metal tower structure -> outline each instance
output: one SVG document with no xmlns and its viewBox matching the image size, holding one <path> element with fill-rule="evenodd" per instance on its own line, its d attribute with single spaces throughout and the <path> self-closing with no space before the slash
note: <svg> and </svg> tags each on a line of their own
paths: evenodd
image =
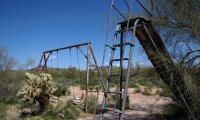
<svg viewBox="0 0 200 120">
<path fill-rule="evenodd" d="M 119 23 L 115 32 L 113 41 L 111 45 L 107 44 L 108 38 L 108 31 L 106 37 L 106 42 L 104 50 L 104 54 L 102 64 L 102 68 L 104 64 L 105 54 L 106 48 L 111 49 L 111 53 L 108 72 L 107 76 L 104 82 L 105 83 L 105 87 L 103 90 L 104 95 L 100 113 L 100 120 L 106 119 L 104 113 L 111 111 L 113 120 L 117 120 L 116 115 L 119 115 L 118 120 L 123 120 L 124 116 L 127 94 L 128 85 L 129 81 L 133 52 L 134 42 L 135 37 L 137 37 L 141 45 L 144 49 L 148 57 L 155 69 L 162 79 L 169 87 L 187 110 L 192 120 L 199 119 L 199 112 L 195 108 L 190 101 L 193 99 L 187 96 L 186 84 L 184 78 L 175 65 L 172 60 L 160 36 L 153 26 L 152 21 L 146 18 L 142 17 L 135 17 L 131 18 L 131 7 L 126 0 L 123 0 L 126 5 L 128 9 L 128 17 L 124 16 L 117 8 L 114 4 L 115 0 L 113 0 L 111 6 L 108 23 L 110 23 L 110 17 L 112 13 L 113 7 L 125 21 Z M 112 69 L 113 71 L 113 63 L 119 61 L 120 63 L 119 67 L 120 71 L 116 74 L 113 74 Z M 116 83 L 116 88 L 113 92 L 108 89 L 110 83 Z M 112 93 L 115 97 L 114 102 L 110 105 L 108 104 L 109 100 L 109 97 Z M 144 9 L 151 17 L 151 13 L 137 0 L 137 1 Z M 117 50 L 119 50 L 120 56 L 117 58 L 115 54 Z M 99 118 L 95 116 L 96 110 L 94 112 L 94 119 Z M 128 33 L 131 33 L 131 37 L 128 39 Z M 127 61 L 127 66 L 123 66 L 125 61 Z M 100 90 L 99 88 L 97 96 L 97 101 L 99 94 Z M 125 57 L 126 53 L 128 53 L 128 57 Z M 126 47 L 129 47 L 129 50 L 127 51 Z M 107 29 L 109 31 L 109 25 Z"/>
</svg>

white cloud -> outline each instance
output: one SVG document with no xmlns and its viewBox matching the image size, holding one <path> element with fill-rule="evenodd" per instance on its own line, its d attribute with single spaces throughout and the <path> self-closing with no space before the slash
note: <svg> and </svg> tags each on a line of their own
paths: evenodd
<svg viewBox="0 0 200 120">
<path fill-rule="evenodd" d="M 109 62 L 105 62 L 105 66 L 108 66 L 109 64 Z"/>
<path fill-rule="evenodd" d="M 54 60 L 52 59 L 57 59 L 57 57 L 58 56 L 52 55 L 48 58 L 50 59 Z"/>
<path fill-rule="evenodd" d="M 120 63 L 115 63 L 114 66 L 119 67 L 120 65 Z"/>
</svg>

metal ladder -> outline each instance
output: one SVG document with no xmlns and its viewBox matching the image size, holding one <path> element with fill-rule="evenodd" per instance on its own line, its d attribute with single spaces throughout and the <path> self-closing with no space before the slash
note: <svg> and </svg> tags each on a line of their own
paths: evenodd
<svg viewBox="0 0 200 120">
<path fill-rule="evenodd" d="M 131 67 L 132 61 L 133 52 L 134 44 L 135 37 L 137 24 L 139 21 L 139 19 L 138 19 L 134 21 L 134 26 L 126 28 L 127 26 L 120 23 L 119 24 L 115 33 L 113 42 L 112 46 L 108 45 L 106 45 L 107 47 L 111 49 L 110 64 L 109 62 L 108 74 L 106 79 L 104 83 L 105 83 L 105 89 L 103 90 L 104 94 L 103 99 L 101 110 L 100 120 L 103 120 L 104 118 L 104 113 L 108 111 L 111 111 L 112 113 L 112 119 L 114 120 L 116 115 L 114 114 L 119 114 L 119 120 L 123 120 L 123 115 L 125 111 L 126 102 L 128 85 L 129 81 Z M 116 90 L 113 92 L 108 91 L 108 87 L 110 82 L 114 82 L 113 78 L 117 78 Z M 114 94 L 115 96 L 114 103 L 112 108 L 107 107 L 108 105 L 108 95 L 110 94 Z M 119 73 L 116 74 L 112 74 L 113 64 L 115 62 L 116 62 L 119 61 L 120 63 L 119 69 L 120 69 Z M 127 34 L 127 32 L 131 32 L 132 33 L 131 38 L 131 40 L 127 41 L 124 38 L 124 34 Z M 115 58 L 115 52 L 118 48 L 120 53 L 120 58 Z M 125 47 L 128 47 L 129 45 L 129 51 L 126 52 L 129 53 L 128 57 L 124 57 L 125 53 Z M 117 44 L 117 35 L 120 34 L 120 43 Z M 128 63 L 126 68 L 126 72 L 124 69 L 124 62 L 127 61 Z M 122 86 L 123 82 L 126 85 Z M 120 101 L 120 103 L 117 102 Z M 123 92 L 122 90 L 123 88 Z"/>
</svg>

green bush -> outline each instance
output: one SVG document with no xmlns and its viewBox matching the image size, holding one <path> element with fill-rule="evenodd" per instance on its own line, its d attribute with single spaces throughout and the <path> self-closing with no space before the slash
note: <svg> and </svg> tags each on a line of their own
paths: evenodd
<svg viewBox="0 0 200 120">
<path fill-rule="evenodd" d="M 59 106 L 55 107 L 49 105 L 42 117 L 45 120 L 65 120 L 74 119 L 78 117 L 80 113 L 79 114 L 79 110 L 75 107 L 77 106 L 74 106 L 71 100 L 70 100 L 65 103 L 67 104 L 62 105 L 64 104 L 59 104 L 57 105 Z"/>
<path fill-rule="evenodd" d="M 3 119 L 6 113 L 8 105 L 6 103 L 2 102 L 0 102 L 0 119 Z"/>
<path fill-rule="evenodd" d="M 12 104 L 17 102 L 18 98 L 16 95 L 18 90 L 19 90 L 19 87 L 15 87 L 15 85 L 13 85 L 13 86 L 6 83 L 7 84 L 3 83 L 0 83 L 0 97 L 1 95 L 0 100 L 1 101 L 8 103 L 11 103 Z"/>
<path fill-rule="evenodd" d="M 129 88 L 136 88 L 137 86 L 137 84 L 133 81 L 132 80 L 129 84 Z"/>
<path fill-rule="evenodd" d="M 63 76 L 59 76 L 61 77 L 55 76 L 55 77 L 52 75 L 54 78 L 56 83 L 61 84 L 65 84 L 66 80 L 67 79 Z"/>
<path fill-rule="evenodd" d="M 141 93 L 141 88 L 138 86 L 137 86 L 134 91 L 136 93 Z"/>
<path fill-rule="evenodd" d="M 167 105 L 164 109 L 164 113 L 165 117 L 169 120 L 176 119 L 181 119 L 186 118 L 186 113 L 183 108 L 183 107 L 177 104 L 171 104 Z"/>
<path fill-rule="evenodd" d="M 8 73 L 8 76 L 6 80 L 4 81 L 3 82 L 0 76 L 0 101 L 1 101 L 12 104 L 17 102 L 18 98 L 16 95 L 19 89 L 21 88 L 24 77 L 24 74 L 22 77 L 21 74 L 19 75 L 14 74 L 16 73 L 10 73 L 12 72 Z"/>
<path fill-rule="evenodd" d="M 82 84 L 81 83 L 81 88 L 80 86 L 81 90 L 86 90 L 86 86 Z"/>
<path fill-rule="evenodd" d="M 182 106 L 181 106 L 177 104 L 168 104 L 168 106 L 167 104 L 165 108 L 164 106 L 163 114 L 153 114 L 151 115 L 154 119 L 159 120 L 187 120 L 187 115 L 185 111 Z"/>
<path fill-rule="evenodd" d="M 59 119 L 58 114 L 62 112 L 61 111 L 60 109 L 56 107 L 54 109 L 54 107 L 49 105 L 46 111 L 45 112 L 45 113 L 42 118 L 45 120 L 52 120 Z"/>
<path fill-rule="evenodd" d="M 43 120 L 41 116 L 30 116 L 29 117 L 25 117 L 27 118 L 22 120 Z M 48 117 L 48 119 L 44 118 L 44 120 L 52 120 L 54 119 L 49 119 Z M 20 118 L 19 120 L 21 120 Z M 17 120 L 18 120 L 18 119 L 17 118 Z"/>
<path fill-rule="evenodd" d="M 147 96 L 152 94 L 150 92 L 148 88 L 149 87 L 145 87 L 143 92 L 142 93 L 143 95 L 147 95 Z"/>
<path fill-rule="evenodd" d="M 93 88 L 97 91 L 98 91 L 98 87 L 97 85 Z"/>
<path fill-rule="evenodd" d="M 96 97 L 94 95 L 90 95 L 89 97 L 88 95 L 88 104 L 87 109 L 89 113 L 93 113 L 94 112 L 96 105 L 95 107 L 96 103 Z"/>
<path fill-rule="evenodd" d="M 65 95 L 66 95 L 66 91 L 67 93 L 68 94 L 69 94 L 68 91 L 67 87 L 64 85 L 60 85 L 59 84 L 58 89 L 52 94 L 58 97 Z"/>
<path fill-rule="evenodd" d="M 93 91 L 95 86 L 90 86 L 88 87 L 89 91 Z"/>
<path fill-rule="evenodd" d="M 130 103 L 129 96 L 126 96 L 126 101 L 125 108 L 128 109 L 130 108 Z"/>
<path fill-rule="evenodd" d="M 164 97 L 168 97 L 172 98 L 173 101 L 178 101 L 178 100 L 175 96 L 173 92 L 168 88 L 163 88 L 163 91 L 165 91 L 161 94 L 159 95 Z"/>
<path fill-rule="evenodd" d="M 73 119 L 77 118 L 80 114 L 79 110 L 76 108 L 77 107 L 73 105 L 72 102 L 73 101 L 68 101 L 65 106 L 64 109 L 64 115 L 65 119 L 69 120 L 67 119 Z"/>
</svg>

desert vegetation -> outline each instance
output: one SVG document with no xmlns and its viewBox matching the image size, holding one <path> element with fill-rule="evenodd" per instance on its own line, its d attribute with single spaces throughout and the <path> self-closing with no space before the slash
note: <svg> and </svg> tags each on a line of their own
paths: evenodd
<svg viewBox="0 0 200 120">
<path fill-rule="evenodd" d="M 13 63 L 5 64 L 3 59 L 1 57 L 2 65 L 7 65 L 6 70 L 2 70 L 1 75 L 1 80 L 5 82 L 1 82 L 1 101 L 0 105 L 1 109 L 0 114 L 1 118 L 6 119 L 65 119 L 74 119 L 78 117 L 85 117 L 92 116 L 95 108 L 96 92 L 98 84 L 95 75 L 96 74 L 95 70 L 91 70 L 90 77 L 89 87 L 90 94 L 88 98 L 88 110 L 89 114 L 84 114 L 83 106 L 82 107 L 74 101 L 73 89 L 72 90 L 73 86 L 80 88 L 80 91 L 85 89 L 85 81 L 80 79 L 86 77 L 86 71 L 84 70 L 79 71 L 77 68 L 73 67 L 74 68 L 65 69 L 49 68 L 48 74 L 44 73 L 39 73 L 32 69 L 17 69 L 13 70 L 12 68 L 16 66 L 14 63 L 15 59 L 9 57 L 8 52 L 6 52 L 6 60 L 11 59 Z M 146 96 L 152 96 L 157 95 L 172 98 L 175 103 L 175 106 L 181 106 L 169 88 L 162 81 L 159 76 L 152 67 L 144 67 L 138 64 L 136 68 L 132 68 L 132 74 L 136 74 L 130 80 L 129 88 L 133 88 L 133 91 L 128 94 L 140 94 Z M 154 112 L 152 115 L 153 117 L 158 118 L 162 117 L 169 118 L 185 112 L 182 107 L 177 107 L 177 110 L 172 104 L 167 107 L 163 114 L 159 113 L 155 114 Z M 132 108 L 132 103 L 129 101 L 132 101 L 132 97 L 128 96 L 127 100 L 126 109 L 128 110 Z M 111 90 L 116 84 L 112 83 L 109 88 Z M 12 108 L 10 111 L 11 105 L 17 111 L 13 113 Z M 104 69 L 103 76 L 106 76 L 106 69 Z M 113 72 L 117 72 L 119 68 L 115 68 Z M 111 96 L 111 99 L 115 97 L 116 96 Z M 12 113 L 15 115 L 9 115 Z M 76 73 L 80 72 L 80 74 Z M 75 81 L 72 83 L 71 81 Z"/>
<path fill-rule="evenodd" d="M 152 64 L 131 63 L 134 61 L 130 61 L 130 75 L 127 93 L 125 107 L 126 110 L 124 114 L 124 119 L 151 120 L 200 120 L 200 68 L 200 24 L 198 23 L 200 19 L 200 2 L 197 0 L 156 0 L 152 1 L 141 1 L 144 11 L 140 10 L 141 14 L 149 18 L 147 29 L 151 32 L 155 29 L 154 36 L 158 31 L 157 41 L 152 39 L 149 34 L 148 40 L 141 40 L 144 36 L 148 36 L 142 32 L 144 26 L 143 21 L 136 31 L 136 36 L 140 42 L 136 42 L 136 46 L 140 43 L 141 51 L 140 55 L 147 54 L 146 59 L 150 61 Z M 66 67 L 61 63 L 59 68 L 58 55 L 58 51 L 65 48 L 56 49 L 52 51 L 43 52 L 40 63 L 44 62 L 44 67 L 42 63 L 37 67 L 36 61 L 33 58 L 29 57 L 22 63 L 10 54 L 8 49 L 4 46 L 0 46 L 0 119 L 5 120 L 70 120 L 74 119 L 81 120 L 92 120 L 95 109 L 98 118 L 101 112 L 105 112 L 105 117 L 109 119 L 117 117 L 109 114 L 109 109 L 103 110 L 102 105 L 103 97 L 108 95 L 108 107 L 120 109 L 121 99 L 115 92 L 116 88 L 121 88 L 120 95 L 121 97 L 124 93 L 125 82 L 119 85 L 119 78 L 122 82 L 128 76 L 124 75 L 129 71 L 118 61 L 122 61 L 122 57 L 128 55 L 123 53 L 123 45 L 118 44 L 113 46 L 105 45 L 115 51 L 116 47 L 121 47 L 120 52 L 116 54 L 121 56 L 121 58 L 108 61 L 108 64 L 100 66 L 100 71 L 98 74 L 97 67 L 97 63 L 91 64 L 90 61 L 95 62 L 94 58 L 89 61 L 89 54 L 95 54 L 91 50 L 91 43 L 88 43 L 87 54 L 84 54 L 84 50 L 77 46 L 73 47 L 78 51 L 83 53 L 84 61 L 86 57 L 87 69 L 81 67 L 78 52 L 75 54 L 71 47 L 67 47 L 70 52 L 70 58 L 64 59 L 71 64 Z M 108 75 L 109 71 L 114 76 L 108 87 L 106 95 L 102 85 L 99 88 L 98 81 L 102 77 L 102 81 L 105 85 L 105 80 L 111 80 Z M 115 32 L 122 32 L 120 40 L 122 40 L 130 37 L 128 33 L 124 36 L 123 30 Z M 48 65 L 53 63 L 53 57 L 57 58 L 57 67 Z M 112 22 L 119 19 L 114 13 L 114 18 L 108 19 Z M 96 97 L 98 90 L 100 91 L 98 101 Z M 123 17 L 124 12 L 117 11 Z M 112 65 L 111 70 L 108 70 L 108 65 Z M 130 43 L 124 43 L 128 45 L 135 46 Z M 105 52 L 106 56 L 113 56 Z M 74 60 L 73 56 L 77 56 L 77 60 Z M 151 13 L 146 12 L 152 8 Z M 125 60 L 131 60 L 127 58 L 123 58 Z M 73 66 L 76 61 L 78 64 Z M 154 46 L 156 41 L 158 45 Z M 118 63 L 112 64 L 113 61 Z M 144 6 L 147 8 L 145 12 Z M 36 69 L 41 67 L 43 69 Z M 113 30 L 108 31 L 106 34 Z M 77 28 L 83 28 L 79 26 Z M 135 14 L 130 16 L 135 16 Z M 159 41 L 159 39 L 164 41 Z M 50 59 L 52 60 L 50 64 Z"/>
</svg>

